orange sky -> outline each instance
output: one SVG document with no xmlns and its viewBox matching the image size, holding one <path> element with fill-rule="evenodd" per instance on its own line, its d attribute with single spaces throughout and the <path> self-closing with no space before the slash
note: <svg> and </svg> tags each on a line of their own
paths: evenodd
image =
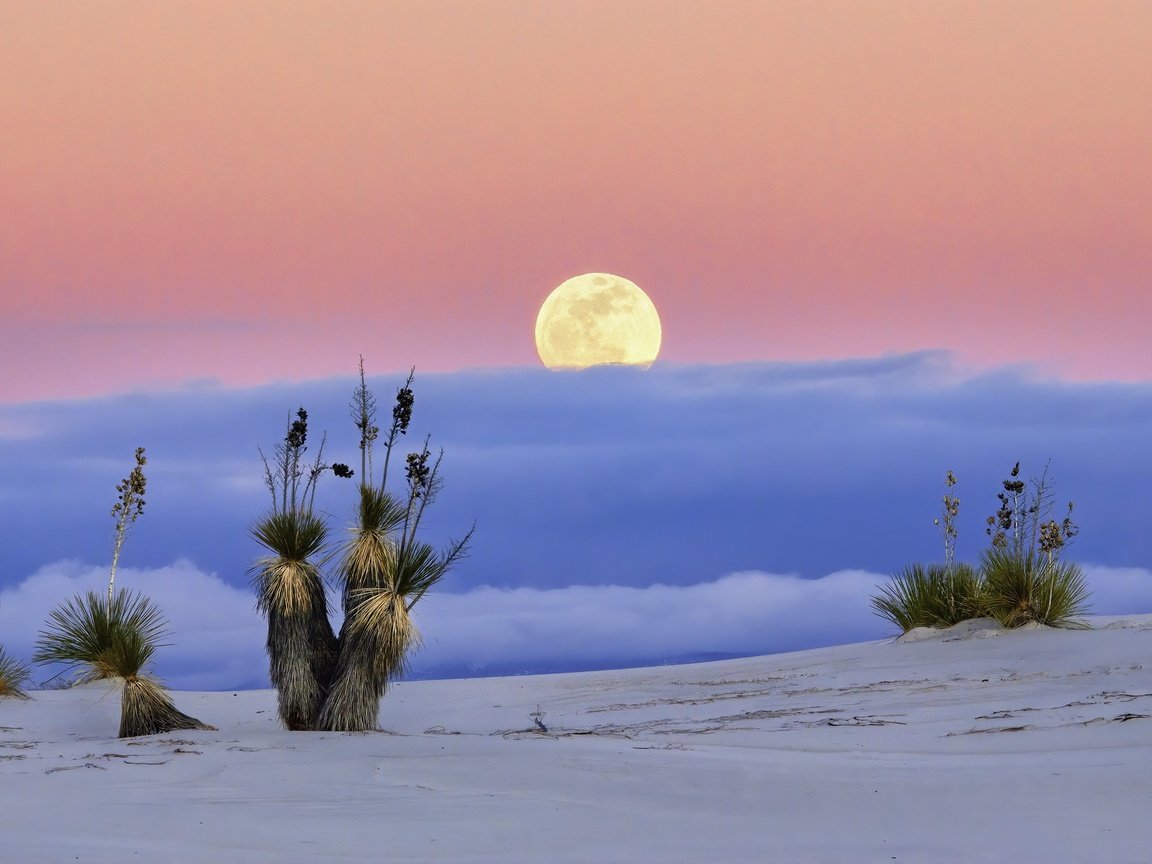
<svg viewBox="0 0 1152 864">
<path fill-rule="evenodd" d="M 53 2 L 0 1 L 0 402 L 78 395 L 207 379 L 236 383 L 351 373 L 361 352 L 377 370 L 536 364 L 531 325 L 546 293 L 569 276 L 596 269 L 621 273 L 647 289 L 663 315 L 665 362 L 814 359 L 944 347 L 973 363 L 1027 362 L 1070 378 L 1152 379 L 1152 3 L 1136 2 L 559 2 Z"/>
</svg>

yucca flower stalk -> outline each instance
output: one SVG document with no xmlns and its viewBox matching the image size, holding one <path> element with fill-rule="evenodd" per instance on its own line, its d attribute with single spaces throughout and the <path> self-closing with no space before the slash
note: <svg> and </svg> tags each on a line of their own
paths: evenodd
<svg viewBox="0 0 1152 864">
<path fill-rule="evenodd" d="M 122 548 L 129 529 L 142 514 L 145 506 L 146 478 L 143 469 L 147 462 L 144 447 L 137 447 L 135 453 L 136 465 L 127 477 L 116 487 L 119 497 L 111 512 L 116 521 L 114 536 L 113 555 L 110 570 L 108 588 L 108 601 L 112 601 L 116 573 Z"/>
<path fill-rule="evenodd" d="M 0 697 L 28 698 L 23 686 L 30 676 L 30 669 L 28 665 L 8 655 L 4 648 L 0 645 Z"/>
<path fill-rule="evenodd" d="M 324 464 L 322 438 L 315 461 L 307 468 L 302 460 L 307 447 L 307 412 L 300 407 L 282 442 L 277 443 L 272 463 L 264 457 L 265 479 L 272 499 L 272 510 L 252 528 L 252 536 L 271 554 L 258 560 L 254 575 L 258 609 L 267 617 L 268 627 L 266 646 L 270 661 L 270 678 L 278 693 L 278 711 L 280 719 L 289 730 L 312 730 L 332 680 L 337 654 L 337 641 L 329 620 L 327 600 L 321 568 L 328 531 L 326 522 L 312 511 L 319 476 L 329 470 L 341 477 L 351 476 L 351 469 L 340 463 Z"/>
<path fill-rule="evenodd" d="M 120 589 L 110 600 L 91 591 L 66 602 L 52 611 L 46 628 L 38 637 L 34 659 L 38 663 L 63 663 L 80 671 L 78 683 L 107 679 L 122 679 L 120 738 L 125 738 L 188 729 L 210 730 L 214 728 L 178 710 L 160 682 L 147 672 L 147 667 L 161 639 L 166 636 L 166 623 L 160 610 L 147 597 Z"/>
<path fill-rule="evenodd" d="M 75 619 L 75 623 L 91 627 L 86 633 L 74 633 L 74 644 L 86 646 L 84 656 L 72 658 L 69 663 L 86 664 L 82 679 L 88 681 L 106 677 L 115 677 L 114 673 L 104 673 L 105 666 L 94 659 L 104 653 L 116 650 L 113 641 L 115 633 L 110 627 L 115 613 L 122 610 L 115 600 L 115 579 L 124 543 L 130 529 L 142 514 L 145 506 L 146 477 L 143 470 L 147 462 L 144 447 L 137 447 L 134 456 L 136 464 L 128 476 L 116 486 L 118 498 L 111 511 L 116 523 L 113 540 L 113 551 L 106 597 L 102 612 L 81 616 Z M 59 607 L 51 613 L 52 618 L 74 612 L 82 606 L 84 599 L 78 595 L 75 599 Z"/>
</svg>

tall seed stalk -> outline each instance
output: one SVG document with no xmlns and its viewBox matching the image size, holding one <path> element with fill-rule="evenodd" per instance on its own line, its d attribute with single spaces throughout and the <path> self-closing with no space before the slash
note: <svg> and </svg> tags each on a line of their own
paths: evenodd
<svg viewBox="0 0 1152 864">
<path fill-rule="evenodd" d="M 116 521 L 113 551 L 107 594 L 108 602 L 112 602 L 115 578 L 121 551 L 129 529 L 143 512 L 145 504 L 146 479 L 143 469 L 147 462 L 144 447 L 137 447 L 135 453 L 136 465 L 127 477 L 122 480 L 116 487 L 119 497 L 111 512 Z"/>
</svg>

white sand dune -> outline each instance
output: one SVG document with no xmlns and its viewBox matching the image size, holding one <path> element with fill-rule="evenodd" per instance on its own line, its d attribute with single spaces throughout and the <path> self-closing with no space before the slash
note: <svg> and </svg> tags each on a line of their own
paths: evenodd
<svg viewBox="0 0 1152 864">
<path fill-rule="evenodd" d="M 176 693 L 178 707 L 220 729 L 117 741 L 118 695 L 102 686 L 35 694 L 34 701 L 0 701 L 0 860 L 14 864 L 41 862 L 586 862 L 1095 862 L 1121 864 L 1152 861 L 1152 616 L 1094 620 L 1095 630 L 1008 632 L 969 628 L 927 639 L 854 645 L 734 661 L 598 673 L 402 683 L 385 696 L 380 717 L 386 734 L 289 733 L 278 728 L 272 692 Z M 548 734 L 533 727 L 538 705 Z"/>
</svg>

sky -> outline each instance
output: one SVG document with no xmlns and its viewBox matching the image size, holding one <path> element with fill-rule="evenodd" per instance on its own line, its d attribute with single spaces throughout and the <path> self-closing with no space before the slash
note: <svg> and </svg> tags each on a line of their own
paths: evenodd
<svg viewBox="0 0 1152 864">
<path fill-rule="evenodd" d="M 245 576 L 255 553 L 245 532 L 263 505 L 256 445 L 270 446 L 300 403 L 348 449 L 346 406 L 359 354 L 384 401 L 415 365 L 421 427 L 446 447 L 449 482 L 430 530 L 442 540 L 478 521 L 474 553 L 429 601 L 424 670 L 566 668 L 784 648 L 884 635 L 866 597 L 894 568 L 939 554 L 932 524 L 946 469 L 956 470 L 972 503 L 960 543 L 973 558 L 1000 479 L 1017 458 L 1034 474 L 1048 462 L 1083 523 L 1074 553 L 1098 574 L 1100 609 L 1149 612 L 1147 597 L 1152 298 L 1152 5 L 1133 2 L 460 2 L 0 2 L 0 525 L 0 641 L 20 652 L 47 598 L 100 580 L 109 556 L 111 499 L 137 445 L 148 447 L 155 496 L 126 550 L 125 566 L 184 615 L 165 672 L 177 683 L 231 687 L 261 683 L 261 640 Z M 652 370 L 543 371 L 532 340 L 537 309 L 555 285 L 582 272 L 615 272 L 641 285 L 661 313 L 663 350 Z M 176 590 L 190 583 L 231 611 L 239 647 L 211 662 L 186 651 L 204 616 Z M 797 614 L 818 590 L 842 617 Z M 332 488 L 334 520 L 347 508 Z"/>
<path fill-rule="evenodd" d="M 1152 6 L 1137 2 L 647 2 L 265 2 L 108 0 L 99 3 L 4 0 L 0 11 L 0 363 L 23 372 L 0 381 L 4 401 L 85 396 L 206 379 L 236 386 L 343 374 L 359 352 L 382 368 L 438 371 L 535 363 L 530 324 L 548 291 L 573 274 L 619 272 L 648 292 L 662 313 L 668 362 L 702 363 L 843 358 L 944 347 L 975 363 L 1034 362 L 1069 378 L 1146 380 L 1152 369 L 1146 345 L 1152 263 L 1152 55 Z"/>
</svg>

